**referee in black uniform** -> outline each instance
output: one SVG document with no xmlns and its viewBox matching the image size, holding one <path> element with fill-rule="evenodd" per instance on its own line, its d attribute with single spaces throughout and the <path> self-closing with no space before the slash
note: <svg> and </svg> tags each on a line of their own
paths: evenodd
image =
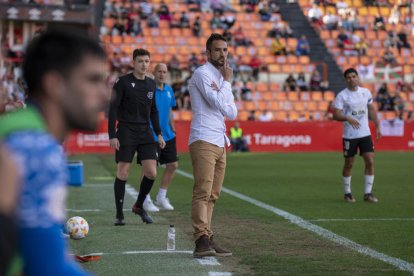
<svg viewBox="0 0 414 276">
<path fill-rule="evenodd" d="M 150 124 L 151 121 L 155 133 L 158 137 L 158 142 L 161 148 L 165 148 L 165 142 L 162 136 L 155 100 L 156 86 L 155 81 L 147 76 L 149 70 L 150 60 L 150 53 L 144 49 L 135 49 L 133 55 L 134 71 L 119 78 L 114 85 L 109 112 L 108 128 L 110 143 L 110 147 L 116 150 L 117 173 L 114 185 L 115 201 L 117 210 L 116 215 L 115 225 L 124 225 L 123 207 L 123 203 L 125 191 L 125 184 L 127 180 L 131 163 L 136 152 L 138 153 L 137 162 L 142 164 L 143 177 L 141 182 L 139 195 L 136 202 L 132 208 L 133 212 L 141 217 L 144 223 L 152 223 L 152 219 L 143 208 L 143 203 L 147 195 L 150 191 L 156 178 L 157 164 L 157 147 Z"/>
</svg>

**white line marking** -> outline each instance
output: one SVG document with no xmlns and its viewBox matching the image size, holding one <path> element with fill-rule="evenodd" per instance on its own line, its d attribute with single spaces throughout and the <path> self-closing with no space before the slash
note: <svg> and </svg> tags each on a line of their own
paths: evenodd
<svg viewBox="0 0 414 276">
<path fill-rule="evenodd" d="M 413 221 L 414 219 L 414 218 L 351 218 L 347 219 L 343 218 L 344 219 L 339 218 L 337 219 L 333 218 L 331 219 L 319 218 L 321 219 L 316 219 L 310 220 L 308 221 L 319 222 L 341 222 L 360 221 Z"/>
<path fill-rule="evenodd" d="M 209 276 L 231 276 L 232 274 L 233 273 L 227 272 L 209 272 Z"/>
<path fill-rule="evenodd" d="M 219 266 L 221 265 L 215 257 L 204 257 L 202 258 L 197 258 L 196 260 L 203 266 Z"/>
<path fill-rule="evenodd" d="M 79 187 L 92 188 L 104 188 L 113 187 L 113 184 L 85 184 Z"/>
<path fill-rule="evenodd" d="M 96 177 L 91 177 L 91 179 L 98 180 L 114 180 L 114 177 L 112 176 L 94 176 Z"/>
<path fill-rule="evenodd" d="M 135 199 L 137 198 L 138 194 L 138 193 L 135 189 L 135 188 L 128 184 L 126 184 L 125 189 L 126 193 L 128 194 Z"/>
<path fill-rule="evenodd" d="M 256 206 L 274 213 L 275 214 L 284 218 L 294 224 L 300 227 L 315 233 L 318 235 L 350 249 L 379 260 L 394 266 L 401 270 L 410 272 L 410 273 L 414 274 L 414 264 L 408 262 L 398 258 L 387 255 L 367 247 L 361 245 L 347 238 L 343 237 L 317 225 L 311 223 L 298 216 L 292 214 L 285 211 L 262 202 L 230 189 L 223 187 L 222 191 L 226 193 Z M 192 175 L 179 169 L 176 172 L 188 178 L 193 179 Z"/>
<path fill-rule="evenodd" d="M 83 257 L 87 256 L 100 255 L 98 256 L 107 255 L 126 255 L 145 254 L 191 254 L 194 252 L 187 250 L 177 250 L 173 251 L 161 250 L 150 250 L 146 251 L 142 250 L 140 251 L 127 251 L 111 253 L 97 252 L 99 253 L 91 253 L 86 255 L 82 255 Z"/>
<path fill-rule="evenodd" d="M 128 255 L 133 254 L 175 254 L 191 254 L 194 252 L 190 251 L 181 251 L 175 250 L 177 251 L 159 250 L 154 250 L 150 251 L 126 251 L 121 253 L 124 254 Z"/>
<path fill-rule="evenodd" d="M 99 212 L 102 210 L 98 209 L 64 209 L 68 212 Z"/>
<path fill-rule="evenodd" d="M 96 212 L 107 211 L 109 212 L 113 210 L 109 210 L 95 209 L 65 209 L 65 211 L 70 212 Z M 130 209 L 123 209 L 123 211 L 130 211 Z"/>
</svg>

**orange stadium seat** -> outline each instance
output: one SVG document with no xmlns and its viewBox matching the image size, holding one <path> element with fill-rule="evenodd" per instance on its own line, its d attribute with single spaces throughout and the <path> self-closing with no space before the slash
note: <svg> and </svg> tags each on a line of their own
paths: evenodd
<svg viewBox="0 0 414 276">
<path fill-rule="evenodd" d="M 317 91 L 313 91 L 312 93 L 311 91 L 312 99 L 312 100 L 317 101 L 322 101 L 323 97 L 322 96 L 322 92 Z"/>
</svg>

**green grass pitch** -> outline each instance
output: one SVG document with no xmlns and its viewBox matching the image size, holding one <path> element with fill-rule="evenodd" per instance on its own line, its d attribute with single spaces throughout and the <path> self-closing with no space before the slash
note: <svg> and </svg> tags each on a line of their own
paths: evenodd
<svg viewBox="0 0 414 276">
<path fill-rule="evenodd" d="M 218 241 L 233 251 L 234 257 L 218 258 L 220 265 L 202 265 L 191 257 L 193 245 L 190 215 L 192 179 L 176 174 L 168 195 L 176 211 L 153 214 L 154 225 L 145 225 L 129 211 L 134 199 L 126 193 L 125 202 L 126 227 L 116 227 L 112 225 L 115 213 L 112 186 L 115 169 L 114 157 L 110 155 L 76 155 L 70 159 L 83 160 L 86 186 L 79 188 L 71 188 L 68 200 L 68 217 L 76 215 L 84 217 L 91 225 L 89 234 L 84 240 L 70 241 L 72 252 L 79 255 L 101 252 L 105 253 L 100 261 L 83 264 L 87 269 L 98 275 L 207 275 L 211 272 L 230 272 L 234 275 L 328 275 L 332 274 L 349 275 L 410 275 L 393 266 L 346 248 L 299 227 L 270 212 L 227 194 L 223 193 L 216 206 L 213 228 Z M 381 202 L 373 204 L 363 202 L 363 163 L 361 158 L 357 158 L 352 181 L 352 191 L 357 200 L 356 204 L 347 204 L 342 200 L 343 192 L 341 172 L 343 159 L 339 153 L 298 153 L 228 154 L 227 172 L 225 182 L 226 187 L 267 204 L 284 210 L 369 248 L 414 264 L 414 153 L 380 152 L 376 154 L 376 166 L 374 192 Z M 177 249 L 183 253 L 168 253 L 158 252 L 166 249 L 168 224 L 175 224 L 177 232 Z M 138 190 L 139 167 L 133 164 L 128 183 Z M 191 164 L 187 153 L 180 156 L 180 169 L 191 174 Z M 157 181 L 152 191 L 153 199 L 159 186 Z M 126 251 L 141 251 L 126 255 Z M 85 209 L 95 209 L 100 211 L 89 211 Z M 160 168 L 159 177 L 164 169 Z"/>
</svg>

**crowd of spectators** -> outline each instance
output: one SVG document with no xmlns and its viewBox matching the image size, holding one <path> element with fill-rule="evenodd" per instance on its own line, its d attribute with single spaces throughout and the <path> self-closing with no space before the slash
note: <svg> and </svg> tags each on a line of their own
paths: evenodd
<svg viewBox="0 0 414 276">
<path fill-rule="evenodd" d="M 400 94 L 403 92 L 414 92 L 414 83 L 409 84 L 401 81 L 396 84 L 395 91 L 391 91 L 387 83 L 383 83 L 379 88 L 375 100 L 377 102 L 379 111 L 391 111 L 395 112 L 398 118 L 403 118 L 404 112 L 408 112 L 407 118 L 410 119 L 412 118 L 412 111 L 406 111 L 406 103 Z"/>
<path fill-rule="evenodd" d="M 5 70 L 1 79 L 0 88 L 0 114 L 10 111 L 18 109 L 24 107 L 25 103 L 26 93 L 26 87 L 24 82 L 21 77 L 21 73 L 18 66 L 14 68 L 10 67 Z"/>
<path fill-rule="evenodd" d="M 329 84 L 327 80 L 323 80 L 322 76 L 319 71 L 315 69 L 312 73 L 308 82 L 305 75 L 302 71 L 296 78 L 293 74 L 289 74 L 285 80 L 282 87 L 283 91 L 287 92 L 314 91 L 320 91 L 323 93 L 327 91 L 329 87 Z"/>
</svg>

